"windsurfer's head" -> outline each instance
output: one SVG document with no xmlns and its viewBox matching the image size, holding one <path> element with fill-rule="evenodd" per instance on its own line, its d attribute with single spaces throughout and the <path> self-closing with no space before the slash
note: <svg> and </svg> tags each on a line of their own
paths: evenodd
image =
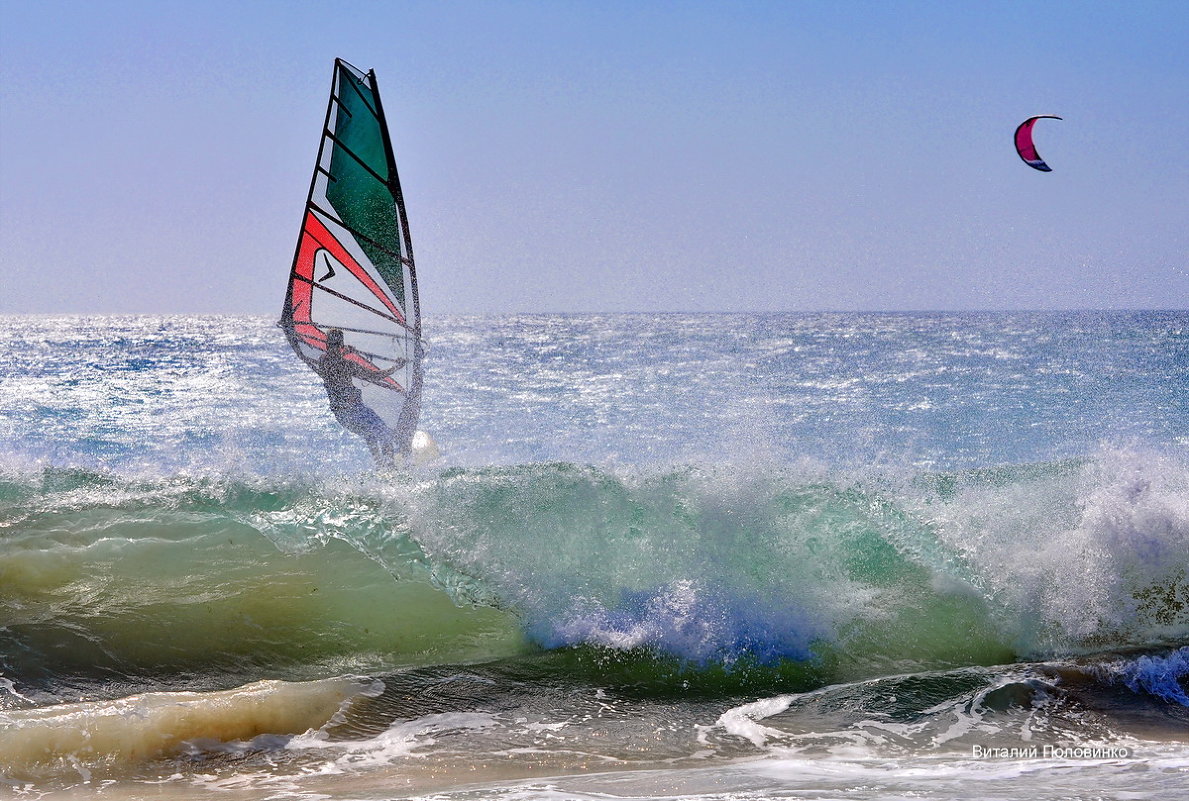
<svg viewBox="0 0 1189 801">
<path fill-rule="evenodd" d="M 337 328 L 332 328 L 327 331 L 327 350 L 333 352 L 340 350 L 344 347 L 344 335 L 342 330 Z"/>
</svg>

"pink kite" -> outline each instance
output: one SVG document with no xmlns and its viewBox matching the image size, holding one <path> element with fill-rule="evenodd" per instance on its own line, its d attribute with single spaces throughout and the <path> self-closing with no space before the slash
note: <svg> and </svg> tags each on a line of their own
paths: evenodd
<svg viewBox="0 0 1189 801">
<path fill-rule="evenodd" d="M 1024 162 L 1035 169 L 1047 172 L 1052 170 L 1040 157 L 1033 142 L 1032 135 L 1032 129 L 1037 120 L 1042 118 L 1057 119 L 1063 119 L 1054 115 L 1039 115 L 1028 118 L 1016 128 L 1014 140 L 1017 152 Z"/>
</svg>

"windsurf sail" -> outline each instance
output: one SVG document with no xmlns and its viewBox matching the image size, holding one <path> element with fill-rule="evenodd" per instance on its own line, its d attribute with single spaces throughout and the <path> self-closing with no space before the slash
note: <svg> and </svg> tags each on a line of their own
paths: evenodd
<svg viewBox="0 0 1189 801">
<path fill-rule="evenodd" d="M 364 403 L 379 415 L 392 433 L 395 449 L 408 452 L 419 416 L 422 384 L 421 324 L 415 267 L 406 212 L 374 70 L 366 73 L 336 58 L 325 123 L 290 274 L 280 324 L 297 355 L 314 370 L 326 347 L 328 330 L 342 329 L 345 343 L 353 349 L 349 356 L 369 377 L 357 379 Z"/>
<path fill-rule="evenodd" d="M 1063 119 L 1054 115 L 1038 115 L 1029 118 L 1019 125 L 1015 131 L 1014 140 L 1017 153 L 1024 162 L 1035 169 L 1041 171 L 1051 171 L 1051 169 L 1039 155 L 1033 141 L 1032 130 L 1036 122 L 1041 119 Z"/>
</svg>

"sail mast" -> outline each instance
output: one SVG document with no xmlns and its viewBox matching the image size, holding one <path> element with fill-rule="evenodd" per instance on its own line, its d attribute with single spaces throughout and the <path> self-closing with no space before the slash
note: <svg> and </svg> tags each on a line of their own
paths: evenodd
<svg viewBox="0 0 1189 801">
<path fill-rule="evenodd" d="M 373 69 L 368 73 L 373 89 L 379 118 L 383 121 L 383 138 L 390 177 L 389 182 L 397 207 L 407 259 L 405 263 L 409 273 L 409 279 L 412 295 L 413 328 L 419 338 L 421 321 L 416 271 L 409 224 L 391 140 L 387 125 L 380 93 Z"/>
</svg>

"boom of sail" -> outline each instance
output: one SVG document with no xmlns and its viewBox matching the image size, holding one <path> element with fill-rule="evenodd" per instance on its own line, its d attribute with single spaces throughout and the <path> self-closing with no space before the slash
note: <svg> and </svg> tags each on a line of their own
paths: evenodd
<svg viewBox="0 0 1189 801">
<path fill-rule="evenodd" d="M 395 449 L 408 452 L 419 416 L 422 381 L 421 322 L 411 238 L 395 162 L 374 71 L 363 72 L 342 60 L 336 60 L 323 132 L 288 283 L 280 324 L 296 354 L 313 369 L 327 346 L 327 331 L 341 328 L 352 360 L 374 375 L 358 381 L 366 405 L 376 412 L 393 432 Z"/>
</svg>

